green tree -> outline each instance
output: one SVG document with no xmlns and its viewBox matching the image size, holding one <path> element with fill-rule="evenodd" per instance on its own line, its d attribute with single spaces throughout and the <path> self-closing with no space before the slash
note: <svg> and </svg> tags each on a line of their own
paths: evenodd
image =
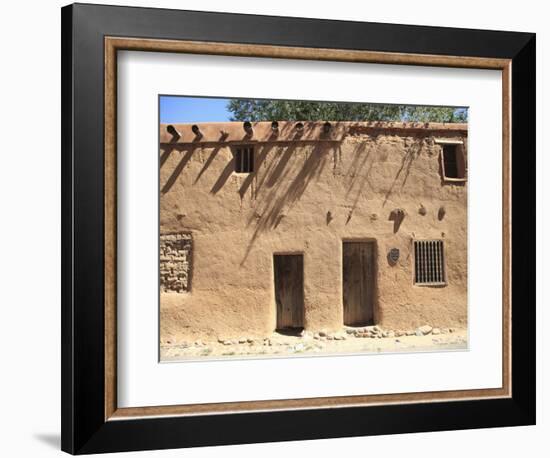
<svg viewBox="0 0 550 458">
<path fill-rule="evenodd" d="M 321 102 L 301 101 L 273 100 L 242 99 L 233 99 L 228 102 L 227 108 L 232 114 L 231 121 L 270 121 L 274 120 L 303 121 L 398 121 L 421 122 L 467 122 L 467 108 L 397 105 L 368 104 L 360 103 Z"/>
</svg>

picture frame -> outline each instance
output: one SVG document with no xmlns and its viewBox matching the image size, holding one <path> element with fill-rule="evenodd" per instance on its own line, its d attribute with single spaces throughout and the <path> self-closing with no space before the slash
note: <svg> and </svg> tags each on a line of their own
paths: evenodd
<svg viewBox="0 0 550 458">
<path fill-rule="evenodd" d="M 62 450 L 77 454 L 340 437 L 524 425 L 535 425 L 535 97 L 535 34 L 523 33 L 218 13 L 76 4 L 62 8 L 62 433 Z M 116 158 L 117 136 L 117 53 L 122 50 L 307 60 L 493 69 L 502 71 L 503 236 L 502 265 L 503 290 L 502 354 L 503 387 L 491 389 L 356 396 L 124 408 L 117 407 L 117 362 L 116 257 L 117 227 Z"/>
</svg>

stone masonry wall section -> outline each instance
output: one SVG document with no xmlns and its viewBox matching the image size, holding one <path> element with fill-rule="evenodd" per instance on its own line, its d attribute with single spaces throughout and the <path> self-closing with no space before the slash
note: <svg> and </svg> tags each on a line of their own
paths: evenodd
<svg viewBox="0 0 550 458">
<path fill-rule="evenodd" d="M 176 292 L 180 293 L 189 291 L 191 283 L 192 238 L 191 233 L 187 233 L 165 234 L 160 236 L 160 283 L 161 291 L 166 292 Z"/>
</svg>

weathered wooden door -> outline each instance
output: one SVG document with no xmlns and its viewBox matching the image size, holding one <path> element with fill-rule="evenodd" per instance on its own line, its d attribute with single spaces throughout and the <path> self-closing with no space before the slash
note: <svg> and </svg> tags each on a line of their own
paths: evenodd
<svg viewBox="0 0 550 458">
<path fill-rule="evenodd" d="M 274 255 L 274 269 L 275 297 L 277 309 L 277 329 L 302 328 L 304 319 L 303 264 L 303 255 L 299 254 L 293 254 L 291 255 Z"/>
<path fill-rule="evenodd" d="M 373 324 L 374 316 L 375 269 L 375 246 L 374 242 L 343 242 L 343 290 L 344 324 L 352 326 L 368 325 Z"/>
</svg>

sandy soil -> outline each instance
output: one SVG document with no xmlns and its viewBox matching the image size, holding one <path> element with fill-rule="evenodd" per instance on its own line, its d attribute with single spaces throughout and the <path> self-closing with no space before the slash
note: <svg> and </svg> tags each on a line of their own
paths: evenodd
<svg viewBox="0 0 550 458">
<path fill-rule="evenodd" d="M 335 354 L 436 351 L 457 350 L 467 350 L 467 329 L 451 329 L 435 334 L 428 332 L 425 336 L 420 332 L 410 335 L 394 335 L 384 336 L 385 333 L 371 333 L 367 336 L 358 335 L 353 332 L 343 332 L 332 335 L 321 336 L 317 334 L 306 333 L 302 336 L 298 335 L 286 335 L 275 333 L 264 339 L 249 339 L 243 338 L 236 341 L 229 341 L 213 342 L 201 341 L 190 343 L 163 344 L 160 349 L 161 361 L 177 361 L 195 359 L 234 359 L 275 357 L 304 356 Z"/>
</svg>

